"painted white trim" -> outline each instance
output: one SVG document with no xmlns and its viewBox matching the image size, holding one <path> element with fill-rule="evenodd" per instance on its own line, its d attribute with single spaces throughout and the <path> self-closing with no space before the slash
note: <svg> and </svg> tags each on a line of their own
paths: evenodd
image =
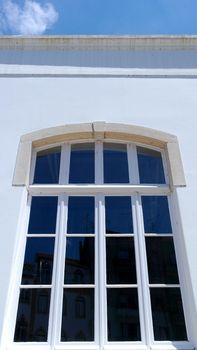
<svg viewBox="0 0 197 350">
<path fill-rule="evenodd" d="M 30 185 L 28 188 L 29 193 L 33 195 L 57 195 L 65 193 L 66 194 L 79 195 L 83 194 L 87 196 L 91 194 L 105 193 L 106 195 L 110 194 L 117 195 L 131 195 L 139 193 L 146 195 L 150 194 L 154 195 L 159 194 L 165 195 L 170 193 L 170 187 L 167 185 L 123 185 L 112 185 Z"/>
<path fill-rule="evenodd" d="M 131 68 L 120 68 L 86 67 L 64 66 L 56 66 L 34 65 L 0 64 L 0 77 L 54 77 L 111 77 L 134 78 L 175 78 L 197 78 L 197 68 Z"/>
</svg>

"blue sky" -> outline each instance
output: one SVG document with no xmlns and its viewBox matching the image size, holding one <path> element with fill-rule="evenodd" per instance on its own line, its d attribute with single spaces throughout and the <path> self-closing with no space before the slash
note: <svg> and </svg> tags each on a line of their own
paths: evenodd
<svg viewBox="0 0 197 350">
<path fill-rule="evenodd" d="M 131 34 L 135 35 L 166 34 L 197 34 L 197 0 L 45 0 L 0 0 L 0 34 L 5 35 L 9 34 L 14 35 L 18 34 L 23 35 L 57 35 L 86 34 L 90 35 L 107 34 Z"/>
</svg>

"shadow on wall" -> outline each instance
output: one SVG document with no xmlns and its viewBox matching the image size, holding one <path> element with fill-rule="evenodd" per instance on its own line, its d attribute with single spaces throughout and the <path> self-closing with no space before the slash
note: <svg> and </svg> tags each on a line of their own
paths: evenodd
<svg viewBox="0 0 197 350">
<path fill-rule="evenodd" d="M 86 50 L 66 49 L 67 48 L 41 50 L 28 48 L 27 50 L 21 47 L 22 48 L 10 48 L 0 49 L 0 64 L 29 65 L 67 66 L 80 67 L 97 67 L 120 68 L 193 68 L 197 68 L 197 51 L 193 50 L 189 51 L 182 50 L 174 51 L 167 50 L 162 51 L 158 50 L 120 50 L 116 49 L 98 50 L 90 49 Z"/>
</svg>

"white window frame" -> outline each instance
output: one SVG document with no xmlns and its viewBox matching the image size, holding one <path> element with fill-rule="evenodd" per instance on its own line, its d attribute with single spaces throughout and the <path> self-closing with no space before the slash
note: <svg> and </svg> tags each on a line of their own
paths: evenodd
<svg viewBox="0 0 197 350">
<path fill-rule="evenodd" d="M 134 231 L 143 232 L 143 224 L 140 201 L 140 195 L 164 195 L 172 198 L 172 178 L 168 178 L 169 168 L 169 153 L 166 160 L 166 150 L 138 142 L 127 142 L 129 173 L 131 179 L 131 172 L 133 181 L 125 185 L 118 185 L 102 184 L 103 180 L 102 174 L 103 174 L 102 164 L 103 164 L 102 142 L 127 143 L 118 139 L 95 140 L 95 156 L 97 159 L 95 162 L 95 185 L 69 185 L 67 180 L 64 183 L 65 175 L 68 180 L 69 173 L 70 147 L 71 143 L 88 142 L 94 142 L 90 138 L 76 141 L 50 144 L 49 149 L 55 146 L 62 145 L 60 176 L 59 184 L 55 185 L 33 185 L 32 182 L 37 151 L 48 148 L 45 146 L 38 147 L 34 149 L 32 157 L 30 179 L 29 183 L 23 197 L 52 195 L 59 196 L 57 218 L 57 231 L 62 231 L 65 226 L 66 214 L 65 201 L 66 195 L 78 195 L 97 196 L 99 212 L 96 210 L 100 227 L 104 227 L 103 201 L 104 195 L 123 195 L 132 196 L 132 208 L 134 200 L 137 203 L 133 210 L 133 219 Z M 155 342 L 153 338 L 152 318 L 150 312 L 150 295 L 143 296 L 143 303 L 142 300 L 142 288 L 138 290 L 139 296 L 140 319 L 146 319 L 141 324 L 147 323 L 151 327 L 142 327 L 141 332 L 142 339 L 146 337 L 146 342 L 128 342 L 121 343 L 103 342 L 105 332 L 104 327 L 105 323 L 103 319 L 106 309 L 105 307 L 101 307 L 101 315 L 99 323 L 100 333 L 101 334 L 100 345 L 86 342 L 79 344 L 78 342 L 58 344 L 56 337 L 53 336 L 48 343 L 14 343 L 10 342 L 10 335 L 14 333 L 15 322 L 10 332 L 5 332 L 8 336 L 9 342 L 8 349 L 23 348 L 26 350 L 36 347 L 38 349 L 55 349 L 59 350 L 68 349 L 79 350 L 83 349 L 94 350 L 102 348 L 107 350 L 148 349 L 192 349 L 193 347 L 189 341 L 181 342 L 167 342 L 163 341 Z M 166 185 L 147 185 L 139 184 L 139 175 L 137 170 L 137 166 L 133 167 L 133 164 L 137 165 L 137 159 L 135 149 L 136 145 L 157 150 L 161 152 L 166 180 Z M 23 213 L 21 218 L 23 229 L 20 234 L 20 247 L 17 252 L 16 256 L 18 269 L 15 280 L 15 286 L 20 284 L 21 273 L 22 269 L 26 238 L 23 231 L 26 231 L 30 209 L 29 203 L 26 209 L 26 214 Z M 138 248 L 136 251 L 136 263 L 137 273 L 143 284 L 147 277 L 146 255 L 144 239 L 141 234 L 134 245 L 141 245 L 144 252 L 144 258 L 140 258 Z M 51 305 L 50 312 L 50 321 L 53 316 L 53 326 L 49 320 L 49 334 L 56 333 L 61 321 L 57 314 L 58 309 Z M 58 262 L 54 260 L 54 269 L 56 274 L 55 283 L 60 285 L 60 280 L 63 275 L 63 265 L 64 253 L 62 252 Z M 11 317 L 7 319 L 16 319 L 17 305 L 19 291 L 15 287 L 15 291 L 12 295 L 13 304 L 8 313 Z M 189 339 L 189 330 L 187 326 L 187 308 L 183 299 L 183 305 L 188 337 Z M 174 234 L 174 241 L 176 242 L 175 234 L 176 232 L 176 220 L 171 217 Z M 60 301 L 60 291 L 56 291 L 56 304 Z M 100 250 L 104 242 L 99 242 Z M 97 256 L 95 265 L 98 264 L 98 252 Z M 98 305 L 96 305 L 95 312 L 98 312 Z M 170 211 L 173 205 L 169 202 Z M 51 299 L 55 298 L 52 291 Z M 184 180 L 180 186 L 185 186 Z M 99 236 L 95 233 L 95 240 Z M 139 264 L 143 265 L 139 271 Z M 184 291 L 184 284 L 180 289 Z M 95 332 L 95 339 L 99 338 Z M 96 291 L 95 300 L 97 297 L 98 291 Z M 99 285 L 103 283 L 103 277 Z M 181 281 L 185 278 L 180 278 L 180 285 Z M 98 282 L 99 277 L 95 276 Z M 105 269 L 105 265 L 100 268 Z M 103 296 L 99 297 L 102 301 Z M 144 304 L 143 309 L 140 305 Z M 57 252 L 57 243 L 55 249 Z M 179 267 L 179 260 L 177 264 Z"/>
</svg>

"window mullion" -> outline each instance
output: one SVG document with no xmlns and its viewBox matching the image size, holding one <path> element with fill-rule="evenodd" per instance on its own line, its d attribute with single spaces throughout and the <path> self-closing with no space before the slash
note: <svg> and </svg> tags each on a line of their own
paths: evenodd
<svg viewBox="0 0 197 350">
<path fill-rule="evenodd" d="M 168 186 L 170 183 L 170 179 L 169 174 L 170 172 L 168 170 L 168 165 L 165 152 L 164 151 L 163 149 L 161 152 L 161 156 L 162 160 L 164 173 L 165 178 L 165 182 Z"/>
<path fill-rule="evenodd" d="M 69 178 L 70 160 L 70 151 L 71 147 L 70 144 L 63 144 L 62 146 L 61 155 L 60 166 L 59 183 L 61 185 L 70 183 L 69 182 Z"/>
<path fill-rule="evenodd" d="M 104 196 L 102 195 L 98 195 L 98 251 L 100 258 L 98 269 L 99 269 L 98 280 L 99 286 L 98 290 L 99 294 L 99 345 L 102 350 L 103 347 L 107 340 L 107 315 L 106 292 L 106 262 L 105 239 L 105 234 L 104 236 L 105 228 L 104 205 Z M 102 260 L 101 257 L 101 253 L 102 255 Z"/>
<path fill-rule="evenodd" d="M 32 160 L 30 169 L 30 173 L 29 184 L 33 184 L 34 175 L 35 171 L 36 161 L 37 153 L 34 149 L 32 155 Z"/>
<path fill-rule="evenodd" d="M 137 157 L 136 146 L 132 144 L 128 144 L 127 147 L 128 158 L 129 176 L 129 183 L 132 184 L 139 184 L 139 179 L 138 162 Z"/>
<path fill-rule="evenodd" d="M 58 344 L 60 340 L 61 328 L 62 310 L 63 290 L 62 286 L 63 286 L 64 267 L 65 251 L 66 242 L 65 241 L 65 231 L 67 216 L 67 206 L 68 198 L 63 195 L 62 194 L 59 198 L 58 226 L 56 247 L 55 251 L 54 272 L 55 277 L 53 281 L 53 288 L 52 286 L 53 293 L 53 297 L 51 307 L 52 310 L 51 315 L 52 322 L 51 323 L 51 341 L 52 345 Z"/>
<path fill-rule="evenodd" d="M 95 183 L 96 185 L 103 184 L 103 143 L 100 141 L 96 141 L 95 144 Z"/>
<path fill-rule="evenodd" d="M 146 344 L 150 347 L 153 342 L 153 326 L 152 319 L 151 306 L 149 288 L 148 272 L 146 254 L 146 249 L 144 236 L 144 232 L 143 217 L 142 212 L 141 199 L 139 195 L 136 195 L 135 198 L 136 217 L 137 241 L 137 247 L 136 252 L 137 252 L 140 274 L 139 272 L 140 278 L 140 282 L 139 286 L 140 290 L 140 296 L 142 299 L 143 316 L 146 341 Z"/>
</svg>

